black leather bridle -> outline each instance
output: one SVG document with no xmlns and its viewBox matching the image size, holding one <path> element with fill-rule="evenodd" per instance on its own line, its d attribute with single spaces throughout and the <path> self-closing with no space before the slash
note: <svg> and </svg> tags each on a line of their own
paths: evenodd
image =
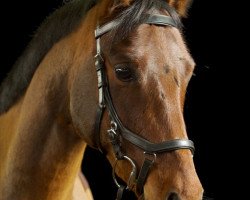
<svg viewBox="0 0 250 200">
<path fill-rule="evenodd" d="M 138 195 L 143 195 L 143 187 L 147 178 L 150 169 L 155 161 L 157 154 L 161 153 L 168 152 L 180 149 L 190 149 L 194 154 L 194 145 L 192 141 L 187 139 L 177 139 L 163 142 L 159 143 L 153 143 L 145 139 L 134 133 L 124 126 L 117 113 L 112 101 L 108 84 L 108 79 L 105 70 L 104 59 L 101 52 L 100 40 L 101 36 L 110 31 L 118 24 L 118 20 L 114 20 L 108 23 L 107 23 L 100 27 L 95 30 L 96 46 L 97 53 L 95 57 L 95 64 L 98 78 L 99 100 L 99 105 L 98 109 L 96 122 L 95 127 L 95 139 L 98 147 L 101 151 L 100 131 L 100 127 L 103 114 L 106 107 L 108 111 L 111 123 L 111 128 L 107 131 L 115 154 L 117 159 L 116 163 L 113 167 L 113 177 L 115 182 L 118 187 L 117 200 L 121 199 L 124 189 L 132 190 L 136 186 L 136 191 Z M 128 141 L 137 147 L 143 150 L 144 154 L 144 161 L 142 166 L 137 177 L 137 169 L 135 164 L 133 160 L 126 155 L 122 148 L 122 138 Z M 121 160 L 126 160 L 132 165 L 132 170 L 126 187 L 119 184 L 115 176 L 115 173 L 117 162 Z M 163 15 L 148 15 L 144 23 L 148 24 L 164 26 L 178 27 L 174 21 L 171 17 Z"/>
</svg>

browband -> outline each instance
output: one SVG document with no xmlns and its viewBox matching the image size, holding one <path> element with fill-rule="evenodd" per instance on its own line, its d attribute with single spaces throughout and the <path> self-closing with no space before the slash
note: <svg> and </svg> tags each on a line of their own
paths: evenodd
<svg viewBox="0 0 250 200">
<path fill-rule="evenodd" d="M 177 27 L 176 23 L 175 22 L 171 17 L 163 15 L 147 15 L 146 20 L 143 22 L 147 24 L 161 25 L 168 26 Z M 95 37 L 96 39 L 100 37 L 106 33 L 110 31 L 114 28 L 119 24 L 119 19 L 116 19 L 112 21 L 105 24 L 100 27 L 98 27 L 95 31 Z"/>
</svg>

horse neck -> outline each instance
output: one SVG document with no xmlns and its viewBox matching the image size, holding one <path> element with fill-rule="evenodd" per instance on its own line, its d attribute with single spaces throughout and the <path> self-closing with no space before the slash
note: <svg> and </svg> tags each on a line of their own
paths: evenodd
<svg viewBox="0 0 250 200">
<path fill-rule="evenodd" d="M 7 155 L 4 161 L 1 159 L 0 173 L 0 194 L 6 195 L 2 199 L 71 199 L 73 184 L 78 171 L 79 171 L 86 144 L 76 133 L 72 125 L 69 107 L 68 74 L 70 63 L 74 55 L 70 50 L 73 37 L 68 37 L 54 46 L 46 56 L 38 68 L 25 94 L 17 104 L 7 113 L 0 118 L 0 125 L 3 127 L 10 127 L 14 124 L 13 129 L 5 133 L 1 131 L 5 136 L 5 141 L 1 139 L 1 144 L 8 140 Z M 15 117 L 10 120 L 11 116 Z"/>
<path fill-rule="evenodd" d="M 6 128 L 0 134 L 5 136 L 0 141 L 0 145 L 8 141 L 5 147 L 9 150 L 4 151 L 5 157 L 0 166 L 0 194 L 4 194 L 4 199 L 71 199 L 73 183 L 81 164 L 82 159 L 86 144 L 79 136 L 75 134 L 75 129 L 72 124 L 73 117 L 70 109 L 71 99 L 70 95 L 73 83 L 72 79 L 76 78 L 80 67 L 91 77 L 87 84 L 82 89 L 90 87 L 96 89 L 96 77 L 93 60 L 94 41 L 94 30 L 96 26 L 97 18 L 105 14 L 108 3 L 104 1 L 89 12 L 82 24 L 77 30 L 53 46 L 40 64 L 35 73 L 30 84 L 21 100 L 7 113 L 0 117 L 0 126 Z M 86 115 L 82 117 L 83 124 L 93 124 L 95 118 Z M 90 127 L 83 127 L 84 132 L 91 134 Z M 88 97 L 83 101 L 95 102 Z M 92 58 L 82 66 L 87 57 Z M 94 90 L 93 91 L 93 98 L 96 98 Z M 90 107 L 89 102 L 84 103 Z M 5 127 L 13 127 L 10 129 Z"/>
</svg>

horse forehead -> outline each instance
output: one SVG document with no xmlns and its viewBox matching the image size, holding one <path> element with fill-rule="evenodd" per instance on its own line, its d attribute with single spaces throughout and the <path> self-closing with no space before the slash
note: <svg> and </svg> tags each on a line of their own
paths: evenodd
<svg viewBox="0 0 250 200">
<path fill-rule="evenodd" d="M 138 57 L 148 60 L 148 62 L 154 62 L 159 64 L 162 63 L 162 64 L 175 65 L 177 61 L 180 61 L 182 57 L 184 61 L 185 60 L 189 60 L 191 58 L 181 35 L 178 29 L 171 27 L 161 26 L 142 24 L 138 29 L 135 37 L 132 42 L 135 50 Z"/>
</svg>

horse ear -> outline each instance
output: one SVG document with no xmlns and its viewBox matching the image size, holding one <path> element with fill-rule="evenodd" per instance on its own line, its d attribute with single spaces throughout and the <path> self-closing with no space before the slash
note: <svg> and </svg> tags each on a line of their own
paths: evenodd
<svg viewBox="0 0 250 200">
<path fill-rule="evenodd" d="M 187 16 L 187 11 L 188 9 L 191 5 L 193 1 L 194 0 L 167 0 L 167 2 L 168 2 L 170 6 L 174 7 L 180 16 L 185 17 Z"/>
<path fill-rule="evenodd" d="M 186 17 L 186 14 L 188 9 L 191 5 L 193 1 L 194 0 L 166 0 L 171 7 L 175 8 L 179 15 L 183 17 Z M 131 2 L 133 2 L 133 0 L 114 0 L 113 2 L 114 7 L 116 7 L 118 5 L 128 5 L 126 6 L 130 5 Z"/>
</svg>

